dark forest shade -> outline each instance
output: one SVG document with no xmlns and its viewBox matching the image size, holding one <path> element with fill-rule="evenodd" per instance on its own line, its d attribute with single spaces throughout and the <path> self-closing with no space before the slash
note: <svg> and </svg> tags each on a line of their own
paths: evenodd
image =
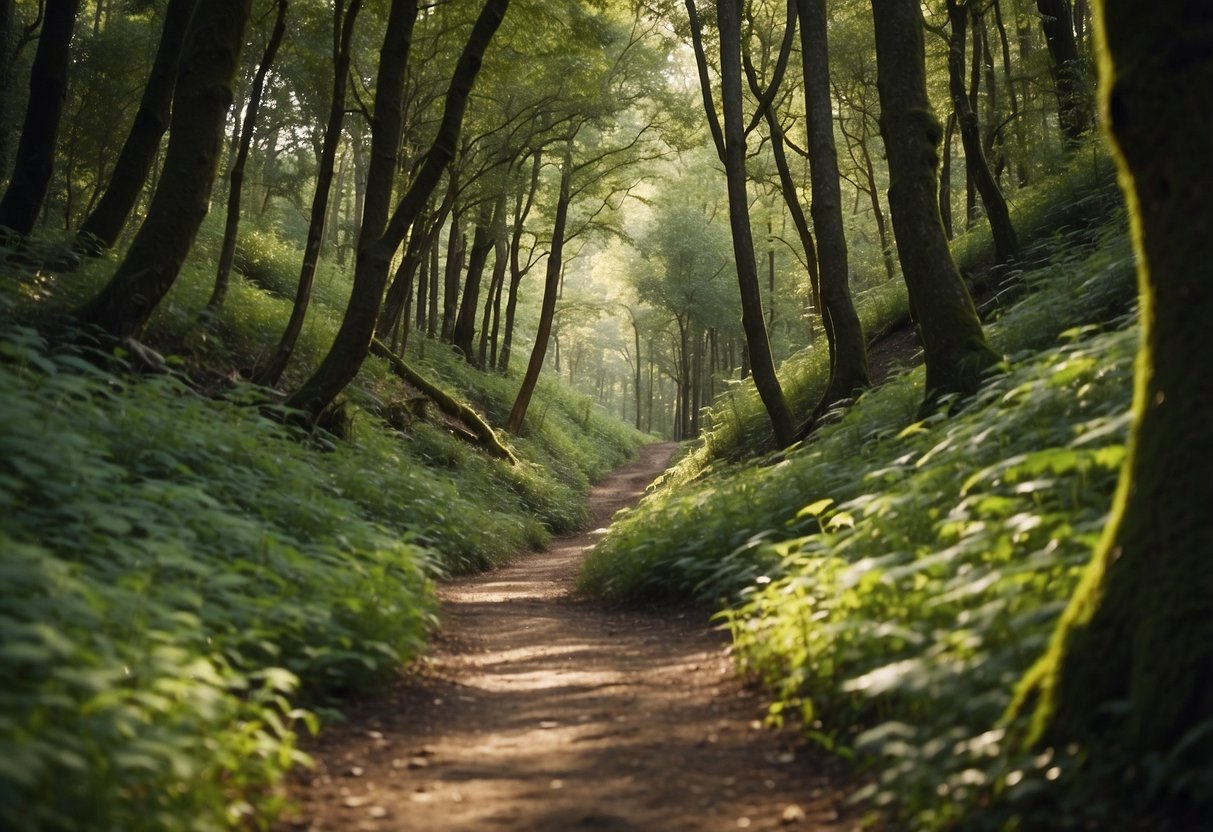
<svg viewBox="0 0 1213 832">
<path fill-rule="evenodd" d="M 32 231 L 46 198 L 53 172 L 57 137 L 66 97 L 69 51 L 75 18 L 80 4 L 79 0 L 49 0 L 46 5 L 41 32 L 31 71 L 28 103 L 11 179 L 0 203 L 0 225 L 25 236 Z"/>
<path fill-rule="evenodd" d="M 126 224 L 151 170 L 162 139 L 169 126 L 171 105 L 175 88 L 179 62 L 188 26 L 197 0 L 169 0 L 157 52 L 132 125 L 109 180 L 109 185 L 93 210 L 80 226 L 78 233 L 80 248 L 91 253 L 98 254 L 114 245 Z"/>
</svg>

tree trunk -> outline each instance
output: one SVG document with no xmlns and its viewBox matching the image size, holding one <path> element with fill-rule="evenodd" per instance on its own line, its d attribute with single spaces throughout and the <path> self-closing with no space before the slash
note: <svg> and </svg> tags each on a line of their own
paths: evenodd
<svg viewBox="0 0 1213 832">
<path fill-rule="evenodd" d="M 232 80 L 237 72 L 251 0 L 211 0 L 199 4 L 192 21 L 179 70 L 168 145 L 163 170 L 145 220 L 109 283 L 78 312 L 81 321 L 99 326 L 118 338 L 137 336 L 176 279 L 208 209 L 224 137 L 224 123 L 232 101 Z"/>
<path fill-rule="evenodd" d="M 344 0 L 337 0 L 333 13 L 333 54 L 334 72 L 329 111 L 319 160 L 302 265 L 291 315 L 270 360 L 257 376 L 258 383 L 269 386 L 277 385 L 293 353 L 305 320 L 325 234 L 325 223 L 333 180 L 333 170 L 341 139 L 351 55 L 351 44 L 354 26 L 363 0 L 351 0 L 348 9 L 343 10 Z M 335 233 L 345 169 L 343 160 L 336 188 L 335 210 L 331 212 L 333 229 Z M 330 239 L 337 240 L 334 232 Z"/>
<path fill-rule="evenodd" d="M 239 229 L 241 200 L 245 168 L 251 148 L 267 76 L 275 58 L 286 30 L 286 16 L 289 0 L 277 0 L 275 22 L 254 78 L 243 121 L 238 149 L 229 174 L 229 191 L 224 235 L 218 260 L 215 284 L 207 305 L 208 310 L 218 310 L 226 297 L 230 281 L 230 274 L 235 255 Z"/>
<path fill-rule="evenodd" d="M 426 256 L 428 240 L 426 218 L 422 214 L 416 222 L 405 247 L 405 251 L 395 275 L 389 286 L 376 327 L 376 337 L 386 341 L 405 312 L 406 305 L 411 298 L 414 279 L 422 260 Z"/>
<path fill-rule="evenodd" d="M 21 236 L 28 236 L 34 229 L 48 192 L 53 173 L 57 136 L 66 99 L 71 40 L 80 0 L 51 0 L 46 4 L 37 48 L 31 70 L 28 102 L 17 150 L 12 176 L 0 202 L 0 227 L 6 227 Z"/>
<path fill-rule="evenodd" d="M 492 229 L 494 256 L 494 264 L 482 319 L 477 362 L 477 366 L 484 370 L 495 366 L 496 343 L 500 314 L 500 303 L 507 263 L 507 253 L 505 233 L 506 192 L 502 190 L 498 197 L 494 210 L 494 220 Z M 488 355 L 490 335 L 490 327 L 492 332 L 493 350 L 493 360 L 490 364 Z"/>
<path fill-rule="evenodd" d="M 197 0 L 169 0 L 158 48 L 133 124 L 113 169 L 105 192 L 79 228 L 77 245 L 83 251 L 97 255 L 113 247 L 127 222 L 141 191 L 146 183 L 163 136 L 168 129 L 178 64 L 187 29 Z"/>
<path fill-rule="evenodd" d="M 452 73 L 439 128 L 418 173 L 384 227 L 402 129 L 402 106 L 404 74 L 413 23 L 418 12 L 416 0 L 394 0 L 380 65 L 381 83 L 377 88 L 375 127 L 372 137 L 372 168 L 376 175 L 370 178 L 350 302 L 331 349 L 313 375 L 287 401 L 288 406 L 306 412 L 314 421 L 356 375 L 369 349 L 391 260 L 411 225 L 424 207 L 454 155 L 469 95 L 481 65 L 482 57 L 506 12 L 510 0 L 486 0 Z M 407 17 L 407 23 L 393 30 L 392 18 Z M 388 77 L 383 78 L 385 63 L 388 67 Z M 379 113 L 381 100 L 386 112 Z"/>
<path fill-rule="evenodd" d="M 890 175 L 889 199 L 900 262 L 925 354 L 927 379 L 924 412 L 936 407 L 941 396 L 951 393 L 971 394 L 980 386 L 984 372 L 1000 359 L 989 347 L 970 297 L 952 258 L 938 211 L 936 174 L 941 127 L 930 106 L 926 91 L 922 17 L 918 0 L 873 0 L 882 131 Z"/>
<path fill-rule="evenodd" d="M 1025 681 L 1020 695 L 1040 691 L 1032 739 L 1053 744 L 1084 743 L 1092 760 L 1104 752 L 1124 754 L 1136 763 L 1152 752 L 1164 757 L 1191 731 L 1213 718 L 1213 592 L 1209 566 L 1213 535 L 1207 512 L 1211 497 L 1207 461 L 1213 457 L 1213 331 L 1207 324 L 1213 309 L 1213 286 L 1206 277 L 1213 254 L 1213 213 L 1208 199 L 1213 179 L 1208 157 L 1213 118 L 1207 95 L 1213 84 L 1213 6 L 1205 3 L 1154 6 L 1144 15 L 1139 3 L 1109 0 L 1095 6 L 1107 54 L 1101 65 L 1101 84 L 1131 215 L 1138 267 L 1142 327 L 1133 409 L 1135 418 L 1112 514 L 1091 563 L 1055 633 L 1049 651 Z M 1128 714 L 1107 706 L 1128 700 Z"/>
<path fill-rule="evenodd" d="M 819 258 L 821 301 L 827 311 L 832 334 L 833 352 L 827 388 L 805 427 L 809 426 L 837 404 L 852 398 L 869 385 L 865 339 L 860 322 L 852 302 L 849 286 L 848 257 L 842 214 L 840 179 L 834 137 L 833 106 L 829 76 L 827 22 L 824 0 L 796 0 L 800 25 L 812 201 L 811 208 Z"/>
<path fill-rule="evenodd" d="M 522 267 L 520 261 L 521 240 L 525 222 L 538 189 L 539 179 L 542 166 L 542 151 L 536 150 L 533 155 L 530 181 L 527 190 L 519 194 L 515 207 L 509 254 L 510 278 L 507 299 L 504 331 L 497 370 L 507 372 L 510 361 L 518 292 L 521 281 L 527 272 Z"/>
<path fill-rule="evenodd" d="M 442 304 L 441 341 L 448 343 L 452 342 L 456 319 L 459 290 L 459 276 L 462 271 L 466 246 L 466 237 L 462 228 L 462 209 L 455 209 L 452 214 L 451 226 L 449 231 L 444 273 Z"/>
<path fill-rule="evenodd" d="M 939 204 L 939 211 L 946 238 L 950 241 L 954 238 L 952 207 L 952 152 L 954 132 L 957 118 L 954 110 L 949 116 L 944 133 L 943 144 L 943 156 L 940 171 Z"/>
<path fill-rule="evenodd" d="M 12 136 L 13 72 L 16 20 L 14 12 L 16 0 L 0 0 L 0 182 L 8 176 Z"/>
<path fill-rule="evenodd" d="M 561 274 L 564 240 L 571 194 L 573 135 L 566 142 L 563 154 L 559 196 L 556 207 L 551 246 L 546 267 L 544 289 L 535 343 L 518 393 L 505 426 L 505 430 L 516 436 L 520 431 L 544 362 L 553 321 Z"/>
<path fill-rule="evenodd" d="M 1017 184 L 1022 188 L 1029 183 L 1027 168 L 1027 145 L 1020 105 L 1020 98 L 1016 90 L 1012 68 L 1009 39 L 1002 13 L 1001 0 L 993 0 L 992 4 L 1000 43 L 1003 70 L 1010 108 L 1010 119 L 1012 123 L 1015 138 L 1016 152 L 1014 166 Z"/>
<path fill-rule="evenodd" d="M 1053 65 L 1052 69 L 1058 101 L 1058 111 L 1061 130 L 1066 147 L 1071 150 L 1077 147 L 1091 120 L 1080 60 L 1073 27 L 1073 20 L 1068 0 L 1035 0 Z"/>
<path fill-rule="evenodd" d="M 795 425 L 777 376 L 765 325 L 762 300 L 750 224 L 746 174 L 746 149 L 742 108 L 740 19 L 737 0 L 719 0 L 717 10 L 720 35 L 723 122 L 723 157 L 728 188 L 729 213 L 742 307 L 742 324 L 745 332 L 755 386 L 771 420 L 775 442 L 784 448 L 795 440 Z"/>
<path fill-rule="evenodd" d="M 474 348 L 476 316 L 480 310 L 479 304 L 480 292 L 485 267 L 494 244 L 492 228 L 496 222 L 488 203 L 481 205 L 480 214 L 477 220 L 469 255 L 467 273 L 460 307 L 452 332 L 452 344 L 469 364 L 475 364 Z"/>
<path fill-rule="evenodd" d="M 964 61 L 969 1 L 946 0 L 951 29 L 948 61 L 951 97 L 958 123 L 968 171 L 980 195 L 993 235 L 996 261 L 1001 265 L 1013 261 L 1018 257 L 1018 242 L 1009 214 L 1006 202 L 988 166 L 983 148 L 980 129 L 976 112 L 970 108 L 964 85 Z M 975 59 L 980 50 L 975 43 Z"/>
</svg>

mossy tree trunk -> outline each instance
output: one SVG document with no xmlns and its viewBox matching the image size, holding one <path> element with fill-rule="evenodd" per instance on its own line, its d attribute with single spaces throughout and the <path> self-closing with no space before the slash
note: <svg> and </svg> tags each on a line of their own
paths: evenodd
<svg viewBox="0 0 1213 832">
<path fill-rule="evenodd" d="M 187 30 L 196 5 L 196 0 L 170 0 L 166 9 L 159 44 L 140 103 L 129 133 L 113 169 L 106 190 L 78 231 L 78 248 L 89 253 L 99 254 L 113 246 L 126 224 L 150 173 L 163 136 L 168 128 L 178 66 Z"/>
<path fill-rule="evenodd" d="M 952 258 L 939 213 L 937 194 L 938 147 L 943 130 L 928 101 L 925 84 L 923 24 L 918 0 L 872 0 L 877 56 L 877 81 L 881 110 L 881 131 L 886 150 L 890 177 L 889 200 L 900 263 L 924 350 L 926 366 L 926 396 L 923 410 L 932 409 L 945 394 L 976 392 L 985 371 L 999 360 L 988 344 L 971 299 Z"/>
<path fill-rule="evenodd" d="M 982 141 L 978 116 L 970 106 L 964 83 L 965 44 L 970 4 L 974 0 L 947 0 L 947 10 L 951 27 L 948 62 L 950 91 L 965 154 L 966 167 L 981 198 L 993 236 L 996 260 L 1000 265 L 1013 261 L 1018 257 L 1019 245 L 1010 217 L 1006 201 L 990 169 Z"/>
<path fill-rule="evenodd" d="M 1035 712 L 1034 739 L 1050 743 L 1083 742 L 1093 751 L 1121 748 L 1137 756 L 1170 750 L 1190 729 L 1213 718 L 1213 528 L 1208 513 L 1213 496 L 1208 467 L 1213 454 L 1213 339 L 1213 286 L 1207 275 L 1213 257 L 1213 170 L 1208 161 L 1213 127 L 1213 3 L 1155 4 L 1148 15 L 1128 0 L 1097 2 L 1097 28 L 1106 46 L 1100 80 L 1112 136 L 1119 151 L 1121 183 L 1130 205 L 1138 268 L 1142 329 L 1133 406 L 1135 422 L 1111 517 L 1092 562 L 1057 629 L 1049 651 L 1021 688 L 1021 702 L 1038 689 L 1042 696 Z M 1106 704 L 1127 701 L 1131 706 L 1125 721 L 1112 719 Z"/>
<path fill-rule="evenodd" d="M 31 70 L 27 107 L 18 144 L 12 176 L 0 202 L 0 224 L 25 237 L 32 232 L 48 192 L 53 172 L 57 136 L 66 98 L 71 37 L 81 0 L 50 0 L 45 5 L 41 31 Z"/>
<path fill-rule="evenodd" d="M 168 145 L 160 178 L 145 219 L 125 257 L 108 284 L 78 312 L 79 318 L 120 338 L 138 335 L 177 277 L 207 211 L 222 148 L 225 120 L 233 99 L 232 84 L 239 62 L 251 0 L 207 0 L 195 11 L 179 70 Z"/>
<path fill-rule="evenodd" d="M 486 51 L 508 8 L 509 0 L 486 0 L 452 72 L 439 127 L 417 174 L 389 218 L 387 214 L 402 129 L 404 78 L 412 29 L 418 10 L 417 0 L 394 0 L 380 65 L 381 83 L 377 88 L 371 167 L 378 174 L 369 176 L 363 224 L 359 239 L 353 285 L 346 312 L 333 344 L 318 368 L 286 402 L 288 406 L 303 411 L 314 421 L 357 374 L 370 348 L 392 258 L 453 159 L 467 104 Z M 408 19 L 392 30 L 392 19 L 398 16 Z M 391 77 L 382 78 L 385 62 Z"/>
<path fill-rule="evenodd" d="M 828 315 L 832 347 L 829 383 L 812 416 L 815 421 L 840 402 L 852 398 L 869 385 L 866 346 L 861 325 L 853 304 L 849 287 L 847 247 L 842 214 L 840 179 L 834 135 L 834 123 L 829 70 L 826 8 L 824 0 L 796 0 L 801 36 L 801 48 L 812 201 L 810 209 L 817 243 L 821 302 Z"/>
</svg>

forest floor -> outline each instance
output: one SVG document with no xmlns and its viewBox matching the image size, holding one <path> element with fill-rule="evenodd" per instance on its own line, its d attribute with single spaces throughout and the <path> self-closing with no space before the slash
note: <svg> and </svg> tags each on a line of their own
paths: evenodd
<svg viewBox="0 0 1213 832">
<path fill-rule="evenodd" d="M 534 830 L 544 832 L 581 829 L 707 832 L 740 829 L 800 829 L 834 832 L 856 828 L 858 821 L 845 815 L 846 777 L 838 763 L 810 747 L 794 732 L 762 728 L 764 701 L 738 681 L 727 653 L 727 637 L 710 623 L 704 608 L 620 609 L 575 596 L 574 589 L 580 560 L 615 512 L 634 503 L 668 462 L 676 446 L 658 443 L 641 449 L 639 460 L 613 472 L 589 496 L 592 531 L 556 540 L 546 552 L 520 556 L 509 568 L 446 583 L 441 589 L 441 625 L 427 659 L 376 700 L 351 703 L 345 710 L 347 721 L 331 725 L 304 747 L 317 764 L 297 777 L 289 790 L 297 807 L 278 830 Z"/>
</svg>

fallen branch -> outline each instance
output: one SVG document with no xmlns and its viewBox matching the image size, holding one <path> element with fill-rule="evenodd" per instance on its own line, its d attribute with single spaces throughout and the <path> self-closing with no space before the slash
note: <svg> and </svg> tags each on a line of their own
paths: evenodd
<svg viewBox="0 0 1213 832">
<path fill-rule="evenodd" d="M 518 460 L 510 450 L 502 444 L 494 430 L 471 408 L 427 380 L 406 364 L 403 359 L 391 351 L 383 342 L 376 338 L 372 340 L 370 353 L 386 360 L 397 375 L 422 392 L 444 412 L 470 428 L 470 434 L 457 431 L 456 435 L 465 438 L 472 436 L 493 455 L 507 461 L 512 465 L 517 464 Z"/>
</svg>

